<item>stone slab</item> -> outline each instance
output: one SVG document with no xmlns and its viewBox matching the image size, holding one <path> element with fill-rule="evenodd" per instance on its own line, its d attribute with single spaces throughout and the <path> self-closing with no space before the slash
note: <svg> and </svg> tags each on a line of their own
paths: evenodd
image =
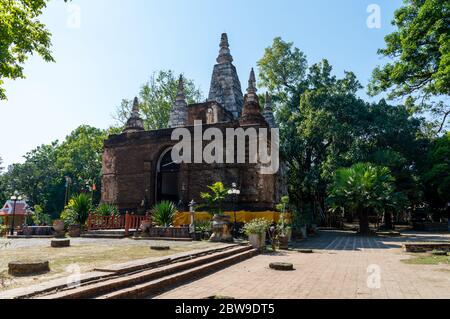
<svg viewBox="0 0 450 319">
<path fill-rule="evenodd" d="M 70 247 L 70 239 L 55 239 L 51 241 L 51 247 L 56 248 L 61 248 Z"/>
<path fill-rule="evenodd" d="M 435 250 L 440 250 L 448 252 L 450 252 L 450 243 L 435 243 L 429 242 L 427 243 L 405 243 L 403 246 L 405 252 L 420 253 L 425 252 L 429 252 Z"/>
<path fill-rule="evenodd" d="M 49 261 L 45 260 L 38 260 L 34 261 L 13 261 L 8 264 L 8 273 L 13 276 L 28 276 L 46 273 L 50 271 Z"/>
</svg>

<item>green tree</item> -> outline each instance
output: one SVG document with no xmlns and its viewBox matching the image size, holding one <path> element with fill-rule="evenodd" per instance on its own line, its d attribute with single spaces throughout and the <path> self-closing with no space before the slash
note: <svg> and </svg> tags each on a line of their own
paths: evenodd
<svg viewBox="0 0 450 319">
<path fill-rule="evenodd" d="M 73 131 L 58 148 L 57 159 L 57 166 L 61 175 L 70 177 L 72 181 L 71 188 L 72 192 L 79 193 L 87 190 L 95 184 L 100 190 L 101 180 L 102 157 L 103 151 L 103 142 L 108 136 L 108 132 L 100 129 L 85 125 L 82 125 Z M 96 192 L 94 200 L 98 201 L 100 192 Z"/>
<path fill-rule="evenodd" d="M 286 100 L 291 95 L 299 90 L 305 78 L 308 66 L 305 54 L 297 48 L 293 47 L 293 43 L 284 41 L 279 36 L 273 40 L 272 46 L 265 49 L 264 55 L 257 63 L 259 69 L 260 85 L 265 87 L 279 98 Z"/>
<path fill-rule="evenodd" d="M 4 168 L 1 166 L 3 162 L 2 158 L 0 156 L 0 206 L 4 205 L 3 204 L 8 198 L 6 184 L 7 186 L 5 175 L 3 174 Z"/>
<path fill-rule="evenodd" d="M 384 91 L 389 91 L 389 98 L 408 97 L 408 104 L 413 107 L 413 111 L 420 111 L 428 110 L 441 117 L 438 127 L 439 132 L 443 130 L 446 124 L 446 120 L 450 113 L 448 102 L 450 91 L 450 2 L 439 0 L 405 0 L 405 5 L 396 11 L 393 25 L 398 29 L 385 37 L 386 48 L 378 50 L 380 55 L 391 58 L 393 61 L 382 67 L 377 67 L 373 73 L 373 78 L 369 86 L 369 91 L 373 96 Z"/>
<path fill-rule="evenodd" d="M 47 3 L 47 0 L 0 0 L 0 80 L 0 99 L 6 99 L 5 89 L 3 87 L 4 79 L 11 79 L 24 78 L 23 70 L 23 66 L 29 55 L 36 53 L 48 62 L 54 61 L 50 51 L 51 41 L 50 39 L 51 35 L 44 25 L 38 19 Z"/>
<path fill-rule="evenodd" d="M 63 208 L 64 194 L 64 183 L 60 172 L 56 164 L 57 160 L 57 153 L 58 143 L 54 142 L 50 145 L 42 145 L 31 151 L 24 156 L 25 160 L 24 164 L 14 164 L 10 166 L 8 170 L 3 176 L 6 183 L 6 187 L 7 193 L 11 194 L 16 190 L 27 196 L 29 206 L 41 205 L 47 213 L 57 213 Z"/>
<path fill-rule="evenodd" d="M 450 132 L 448 132 L 443 136 L 435 140 L 430 148 L 427 158 L 427 160 L 422 170 L 422 177 L 425 185 L 427 199 L 433 209 L 437 211 L 444 210 L 450 201 Z"/>
<path fill-rule="evenodd" d="M 139 93 L 140 101 L 140 111 L 146 130 L 154 130 L 168 127 L 170 111 L 177 95 L 178 83 L 178 79 L 173 71 L 166 71 L 162 70 L 153 74 L 148 82 L 143 85 Z M 124 99 L 121 104 L 117 109 L 114 118 L 122 127 L 126 123 L 131 113 L 133 101 Z M 202 94 L 193 81 L 185 78 L 185 93 L 188 103 L 194 103 L 199 102 L 202 98 Z"/>
<path fill-rule="evenodd" d="M 334 172 L 341 167 L 348 167 L 356 163 L 371 161 L 384 166 L 383 162 L 390 152 L 396 155 L 396 161 L 391 161 L 389 166 L 393 171 L 399 191 L 405 191 L 412 200 L 419 201 L 420 190 L 416 163 L 422 161 L 427 142 L 421 131 L 424 121 L 410 116 L 405 107 L 388 105 L 385 101 L 369 104 L 356 95 L 362 87 L 352 72 L 346 72 L 342 78 L 338 78 L 332 74 L 332 67 L 326 59 L 306 69 L 303 54 L 291 44 L 283 45 L 284 50 L 276 50 L 284 41 L 277 38 L 271 48 L 266 49 L 266 54 L 258 63 L 262 85 L 269 89 L 276 102 L 276 113 L 280 129 L 281 147 L 282 155 L 289 168 L 287 176 L 292 209 L 296 214 L 296 220 L 328 219 L 329 224 L 332 216 L 328 215 L 326 206 L 327 188 L 332 181 Z M 285 78 L 284 72 L 294 65 L 302 69 L 289 74 L 296 76 L 287 82 L 279 79 Z M 277 52 L 277 61 L 287 66 L 274 64 L 273 52 Z"/>
<path fill-rule="evenodd" d="M 81 126 L 68 135 L 63 143 L 56 141 L 48 145 L 42 145 L 26 154 L 24 163 L 11 165 L 5 173 L 0 175 L 0 196 L 6 198 L 16 190 L 27 196 L 29 206 L 41 205 L 44 212 L 56 217 L 64 208 L 66 195 L 65 176 L 71 177 L 72 183 L 70 187 L 72 193 L 86 192 L 90 186 L 95 183 L 100 191 L 103 142 L 109 132 L 88 126 Z M 99 200 L 100 192 L 98 190 L 94 195 L 94 202 Z"/>
<path fill-rule="evenodd" d="M 358 163 L 349 168 L 342 168 L 337 170 L 334 175 L 334 180 L 330 187 L 328 200 L 332 208 L 358 215 L 360 224 L 360 234 L 367 234 L 370 232 L 369 225 L 369 214 L 384 212 L 387 206 L 395 206 L 395 191 L 394 180 L 388 168 L 384 167 L 379 167 L 366 163 Z"/>
</svg>

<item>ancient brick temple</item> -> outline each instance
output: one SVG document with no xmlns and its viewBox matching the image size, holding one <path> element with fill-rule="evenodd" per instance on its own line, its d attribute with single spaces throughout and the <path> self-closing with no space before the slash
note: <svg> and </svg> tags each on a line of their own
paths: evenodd
<svg viewBox="0 0 450 319">
<path fill-rule="evenodd" d="M 144 211 L 150 208 L 156 203 L 163 200 L 170 200 L 178 204 L 181 209 L 186 209 L 189 202 L 194 199 L 197 203 L 201 202 L 200 193 L 208 190 L 207 186 L 221 180 L 228 188 L 235 182 L 241 193 L 236 200 L 238 209 L 254 211 L 273 210 L 280 197 L 286 193 L 280 172 L 273 174 L 261 174 L 261 164 L 248 161 L 240 164 L 218 163 L 209 164 L 177 163 L 172 160 L 171 150 L 178 141 L 172 139 L 172 131 L 177 128 L 185 128 L 192 132 L 195 130 L 194 121 L 201 121 L 203 131 L 211 127 L 219 129 L 225 135 L 227 128 L 256 128 L 273 128 L 275 124 L 270 99 L 268 95 L 262 112 L 256 92 L 256 80 L 252 69 L 246 96 L 242 95 L 241 86 L 229 47 L 227 35 L 223 33 L 220 44 L 220 52 L 213 72 L 208 100 L 203 103 L 188 105 L 185 99 L 183 78 L 180 77 L 178 93 L 170 115 L 169 128 L 145 132 L 143 122 L 139 115 L 139 101 L 135 99 L 132 113 L 122 134 L 110 136 L 104 143 L 102 201 L 118 205 L 121 210 Z M 226 209 L 231 209 L 234 204 L 230 197 Z M 204 146 L 210 142 L 201 141 Z"/>
</svg>

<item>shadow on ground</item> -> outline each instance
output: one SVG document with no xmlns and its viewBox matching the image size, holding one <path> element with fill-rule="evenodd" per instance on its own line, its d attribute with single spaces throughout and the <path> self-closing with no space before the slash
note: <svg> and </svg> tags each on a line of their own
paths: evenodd
<svg viewBox="0 0 450 319">
<path fill-rule="evenodd" d="M 292 248 L 297 249 L 306 249 L 334 251 L 357 251 L 375 249 L 392 249 L 401 248 L 404 243 L 411 242 L 450 242 L 450 235 L 447 233 L 436 233 L 416 232 L 410 231 L 402 233 L 402 236 L 398 237 L 376 236 L 363 236 L 359 235 L 355 232 L 335 230 L 321 230 L 316 236 L 308 238 L 307 240 L 295 242 L 292 244 Z"/>
</svg>

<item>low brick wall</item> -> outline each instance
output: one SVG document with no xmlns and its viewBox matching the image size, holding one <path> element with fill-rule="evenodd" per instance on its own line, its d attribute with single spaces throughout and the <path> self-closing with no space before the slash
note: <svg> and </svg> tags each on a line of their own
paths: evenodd
<svg viewBox="0 0 450 319">
<path fill-rule="evenodd" d="M 150 228 L 149 232 L 149 236 L 151 237 L 158 238 L 156 237 L 163 238 L 190 238 L 189 227 L 170 227 L 166 228 L 162 227 L 156 227 L 154 228 Z"/>
<path fill-rule="evenodd" d="M 448 252 L 450 252 L 450 243 L 408 243 L 403 245 L 405 252 L 419 253 L 428 252 L 435 250 L 440 250 Z"/>
</svg>

